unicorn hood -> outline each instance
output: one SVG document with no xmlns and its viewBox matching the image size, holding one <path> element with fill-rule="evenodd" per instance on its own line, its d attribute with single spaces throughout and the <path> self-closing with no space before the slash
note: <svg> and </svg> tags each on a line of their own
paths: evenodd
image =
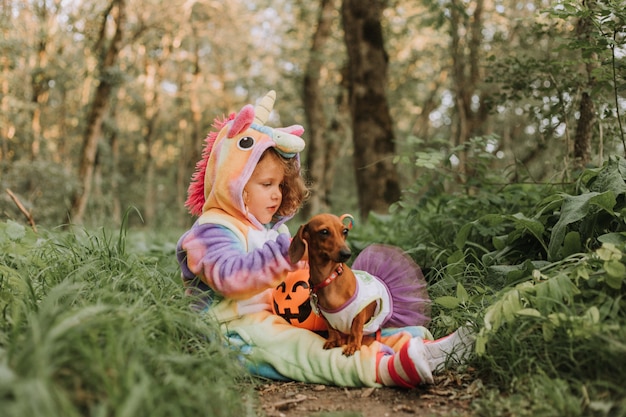
<svg viewBox="0 0 626 417">
<path fill-rule="evenodd" d="M 243 199 L 243 190 L 251 176 L 261 156 L 266 149 L 273 147 L 285 158 L 299 158 L 298 153 L 304 149 L 305 144 L 301 136 L 304 130 L 299 124 L 283 128 L 272 128 L 265 125 L 275 101 L 275 91 L 270 91 L 255 108 L 249 104 L 244 106 L 239 113 L 230 115 L 224 120 L 216 120 L 213 126 L 215 130 L 207 136 L 202 158 L 198 163 L 188 191 L 188 198 L 186 204 L 191 214 L 202 216 L 209 212 L 215 215 L 228 215 L 238 220 L 245 226 L 261 230 L 264 226 L 252 215 L 247 213 Z M 284 223 L 288 218 L 283 218 L 278 223 Z"/>
</svg>

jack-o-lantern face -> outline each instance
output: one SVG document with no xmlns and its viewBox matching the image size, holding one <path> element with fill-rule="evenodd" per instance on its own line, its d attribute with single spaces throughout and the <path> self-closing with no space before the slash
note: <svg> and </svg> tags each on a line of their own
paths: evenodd
<svg viewBox="0 0 626 417">
<path fill-rule="evenodd" d="M 322 330 L 326 330 L 326 325 L 323 319 L 315 314 L 312 310 L 309 299 L 310 292 L 308 283 L 309 271 L 307 269 L 294 271 L 287 276 L 286 280 L 274 289 L 273 294 L 273 303 L 274 313 L 282 317 L 291 324 L 298 327 L 316 331 Z"/>
</svg>

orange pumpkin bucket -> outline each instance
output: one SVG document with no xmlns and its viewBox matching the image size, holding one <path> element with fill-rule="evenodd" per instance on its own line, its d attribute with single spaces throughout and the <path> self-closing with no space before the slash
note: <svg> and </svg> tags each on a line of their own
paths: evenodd
<svg viewBox="0 0 626 417">
<path fill-rule="evenodd" d="M 273 307 L 274 313 L 282 317 L 288 322 L 294 326 L 307 329 L 314 331 L 323 331 L 328 329 L 324 320 L 313 312 L 309 299 L 310 289 L 308 281 L 309 277 L 309 269 L 301 269 L 288 274 L 287 279 L 273 290 Z"/>
</svg>

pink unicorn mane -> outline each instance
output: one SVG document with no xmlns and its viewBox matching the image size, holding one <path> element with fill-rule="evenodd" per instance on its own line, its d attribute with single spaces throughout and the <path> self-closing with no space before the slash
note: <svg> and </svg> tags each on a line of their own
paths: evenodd
<svg viewBox="0 0 626 417">
<path fill-rule="evenodd" d="M 217 136 L 224 125 L 235 118 L 235 113 L 231 113 L 227 118 L 216 118 L 212 125 L 212 129 L 205 139 L 205 143 L 201 159 L 196 165 L 194 174 L 192 176 L 190 184 L 188 188 L 188 197 L 185 204 L 191 214 L 198 216 L 202 214 L 202 209 L 205 202 L 204 188 L 205 190 L 205 176 L 208 160 Z"/>
</svg>

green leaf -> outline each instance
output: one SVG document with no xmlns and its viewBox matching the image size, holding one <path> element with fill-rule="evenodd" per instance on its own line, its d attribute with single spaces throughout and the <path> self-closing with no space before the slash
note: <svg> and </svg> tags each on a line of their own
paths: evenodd
<svg viewBox="0 0 626 417">
<path fill-rule="evenodd" d="M 584 280 L 589 280 L 590 277 L 588 269 L 584 266 L 579 266 L 581 267 L 576 268 L 576 277 L 586 279 Z"/>
<path fill-rule="evenodd" d="M 458 307 L 460 305 L 461 301 L 459 298 L 451 296 L 443 296 L 435 299 L 434 301 L 438 304 L 445 308 L 450 309 L 454 309 Z"/>
<path fill-rule="evenodd" d="M 494 265 L 489 267 L 489 270 L 502 277 L 502 279 L 509 283 L 515 282 L 524 278 L 531 276 L 534 270 L 543 267 L 548 262 L 544 261 L 536 261 L 526 260 L 523 264 L 515 265 Z"/>
<path fill-rule="evenodd" d="M 576 295 L 580 294 L 580 290 L 572 281 L 572 280 L 567 273 L 560 273 L 552 277 L 535 285 L 535 289 L 537 297 L 537 304 L 541 307 L 548 308 L 555 303 L 559 304 L 563 302 L 571 303 Z"/>
<path fill-rule="evenodd" d="M 542 316 L 540 312 L 536 309 L 532 308 L 526 308 L 519 310 L 515 313 L 518 315 L 536 317 L 540 317 Z"/>
<path fill-rule="evenodd" d="M 596 324 L 600 322 L 600 314 L 599 309 L 595 306 L 591 306 L 587 311 L 585 315 L 589 320 L 592 324 Z"/>
<path fill-rule="evenodd" d="M 606 281 L 607 285 L 612 288 L 616 289 L 620 289 L 622 285 L 623 280 L 626 275 L 626 267 L 624 264 L 617 260 L 612 259 L 604 262 L 604 268 L 607 274 Z"/>
<path fill-rule="evenodd" d="M 542 324 L 542 327 L 543 337 L 546 342 L 548 342 L 552 340 L 554 336 L 554 327 L 553 323 L 547 321 Z"/>
<path fill-rule="evenodd" d="M 457 289 L 456 294 L 461 303 L 466 302 L 470 299 L 468 293 L 461 283 L 457 283 Z"/>
<path fill-rule="evenodd" d="M 601 209 L 611 212 L 616 203 L 616 199 L 615 195 L 611 190 L 603 193 L 592 192 L 576 196 L 567 196 L 564 200 L 561 209 L 561 215 L 558 221 L 553 228 L 548 249 L 548 259 L 553 260 L 558 259 L 567 231 L 567 227 L 571 224 L 581 220 L 588 216 L 597 212 Z"/>
<path fill-rule="evenodd" d="M 593 182 L 590 186 L 590 190 L 600 192 L 607 191 L 611 191 L 618 195 L 626 193 L 626 184 L 625 180 L 626 170 L 626 159 L 618 156 L 610 156 L 604 167 L 599 171 Z"/>
<path fill-rule="evenodd" d="M 580 234 L 576 231 L 571 231 L 567 233 L 564 239 L 562 256 L 565 257 L 569 256 L 573 254 L 581 252 L 582 246 Z"/>
<path fill-rule="evenodd" d="M 522 309 L 522 306 L 520 300 L 520 296 L 518 290 L 513 290 L 503 299 L 502 310 L 503 314 L 506 321 L 511 321 L 516 313 Z"/>
<path fill-rule="evenodd" d="M 500 327 L 501 323 L 501 316 L 499 313 L 499 304 L 495 304 L 487 308 L 484 319 L 484 325 L 486 330 L 489 331 L 491 330 L 496 331 Z"/>
<path fill-rule="evenodd" d="M 521 213 L 517 213 L 510 217 L 513 220 L 517 227 L 522 228 L 526 230 L 536 237 L 539 241 L 543 240 L 542 236 L 545 229 L 543 224 L 539 220 L 529 218 Z"/>
<path fill-rule="evenodd" d="M 475 351 L 478 356 L 481 356 L 485 354 L 486 350 L 487 337 L 481 333 L 478 336 L 475 343 Z"/>
<path fill-rule="evenodd" d="M 596 250 L 596 253 L 601 260 L 606 261 L 613 260 L 611 259 L 619 260 L 622 258 L 622 254 L 620 250 L 614 245 L 610 243 L 604 243 L 601 247 Z"/>
<path fill-rule="evenodd" d="M 459 249 L 463 249 L 467 241 L 469 235 L 473 228 L 473 221 L 472 223 L 468 223 L 461 227 L 461 228 L 458 232 L 455 238 L 455 246 Z"/>
<path fill-rule="evenodd" d="M 626 242 L 626 233 L 622 232 L 623 233 L 610 233 L 604 234 L 598 237 L 598 240 L 603 243 L 610 243 L 616 245 L 620 245 Z"/>
<path fill-rule="evenodd" d="M 457 274 L 461 274 L 465 268 L 465 264 L 464 253 L 458 250 L 452 254 L 447 258 L 448 272 L 450 274 L 453 276 Z"/>
<path fill-rule="evenodd" d="M 492 241 L 493 247 L 499 251 L 503 250 L 506 246 L 508 234 L 503 236 L 493 236 Z"/>
</svg>

